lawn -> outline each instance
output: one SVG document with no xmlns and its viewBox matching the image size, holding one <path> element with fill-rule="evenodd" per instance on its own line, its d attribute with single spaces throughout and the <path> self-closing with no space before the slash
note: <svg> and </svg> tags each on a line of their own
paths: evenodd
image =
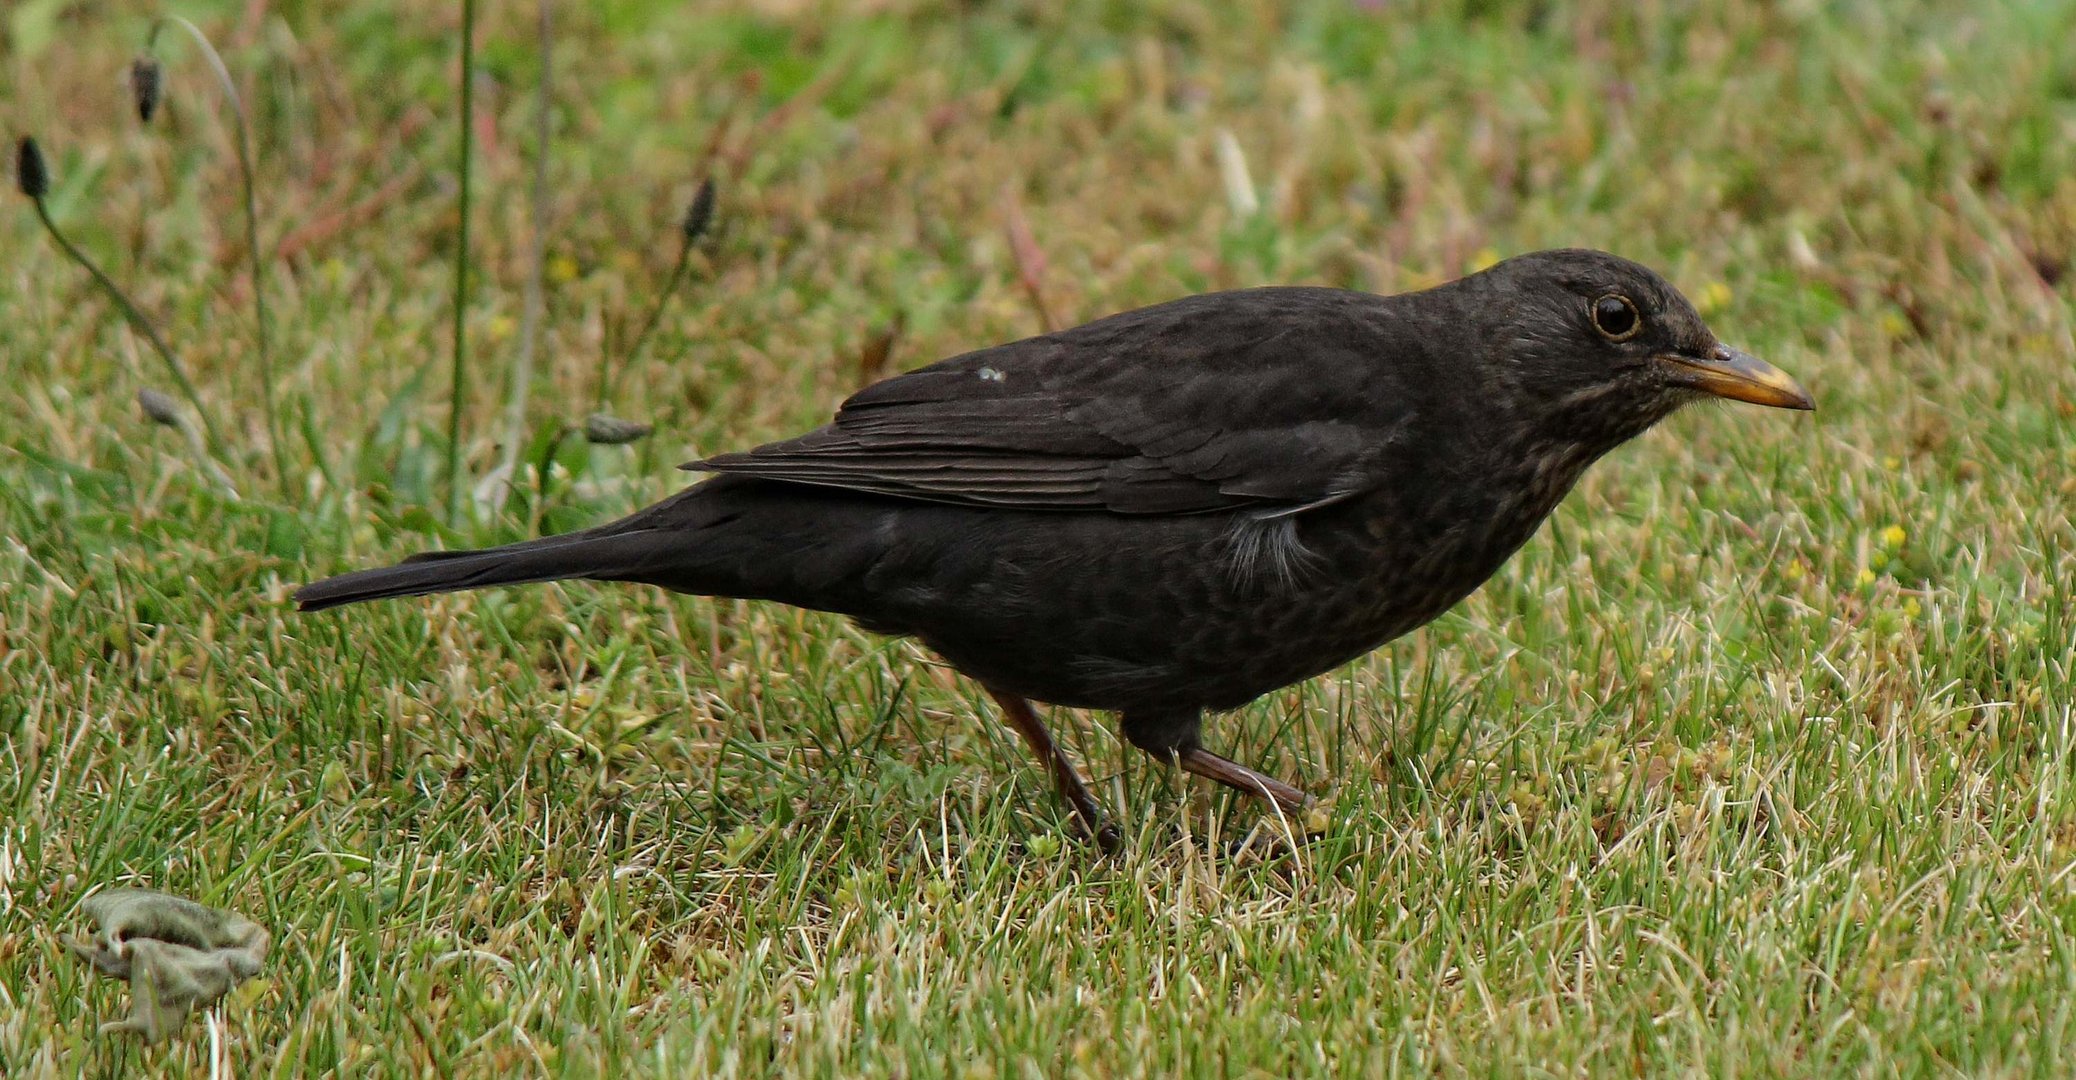
<svg viewBox="0 0 2076 1080">
<path fill-rule="evenodd" d="M 138 409 L 145 389 L 195 423 L 160 357 L 45 235 L 28 199 L 0 193 L 0 1075 L 1553 1075 L 2064 1076 L 2076 1066 L 2076 2 L 1314 3 L 615 3 L 555 6 L 546 198 L 533 198 L 540 49 L 534 4 L 483 3 L 477 26 L 460 443 L 448 441 L 458 199 L 460 4 L 179 2 L 222 52 L 250 113 L 268 348 L 256 336 L 235 131 L 207 63 L 182 34 L 161 37 L 165 104 L 147 127 L 123 88 L 150 7 L 16 0 L 0 12 L 0 115 L 50 159 L 49 214 L 158 323 L 223 437 L 212 457 Z M 1177 777 L 1121 743 L 1107 715 L 1051 714 L 1127 833 L 1125 854 L 1098 858 L 981 693 L 914 646 L 794 609 L 585 584 L 506 590 L 297 615 L 286 597 L 302 581 L 433 547 L 489 544 L 602 520 L 684 485 L 676 463 L 804 430 L 866 380 L 960 351 L 1203 289 L 1292 282 L 1400 292 L 1536 248 L 1577 245 L 1633 256 L 1674 278 L 1724 337 L 1800 377 L 1819 411 L 1693 408 L 1606 459 L 1501 576 L 1442 620 L 1346 668 L 1215 720 L 1212 745 L 1327 797 L 1324 829 L 1285 846 L 1262 806 Z M 125 996 L 63 951 L 85 896 L 128 883 L 243 911 L 275 935 L 266 970 L 164 1044 L 95 1035 Z M 540 210 L 542 315 L 519 425 L 505 421 Z M 677 292 L 666 298 L 687 202 L 710 175 L 719 197 Z M 655 427 L 626 446 L 584 441 L 594 410 Z"/>
</svg>

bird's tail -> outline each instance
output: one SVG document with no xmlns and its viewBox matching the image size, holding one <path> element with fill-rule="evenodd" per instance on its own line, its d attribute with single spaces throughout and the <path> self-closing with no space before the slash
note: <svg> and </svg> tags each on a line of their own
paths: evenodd
<svg viewBox="0 0 2076 1080">
<path fill-rule="evenodd" d="M 430 552 L 414 556 L 395 566 L 351 572 L 303 586 L 293 595 L 300 611 L 312 611 L 378 599 L 469 590 L 486 587 L 579 578 L 599 580 L 628 580 L 637 578 L 641 570 L 665 550 L 668 542 L 662 530 L 644 528 L 629 530 L 594 530 L 549 537 L 483 550 Z"/>
</svg>

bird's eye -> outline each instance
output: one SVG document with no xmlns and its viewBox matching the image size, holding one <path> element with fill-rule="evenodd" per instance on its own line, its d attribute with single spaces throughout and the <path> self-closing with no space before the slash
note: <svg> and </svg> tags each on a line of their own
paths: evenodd
<svg viewBox="0 0 2076 1080">
<path fill-rule="evenodd" d="M 1599 297 L 1592 305 L 1591 314 L 1595 328 L 1610 341 L 1621 342 L 1630 339 L 1641 329 L 1642 321 L 1636 306 L 1629 298 L 1615 293 Z"/>
</svg>

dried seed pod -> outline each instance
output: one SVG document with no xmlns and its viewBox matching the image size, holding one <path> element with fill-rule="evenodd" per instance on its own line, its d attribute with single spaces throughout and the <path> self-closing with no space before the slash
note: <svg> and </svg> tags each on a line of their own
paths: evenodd
<svg viewBox="0 0 2076 1080">
<path fill-rule="evenodd" d="M 607 445 L 619 445 L 633 442 L 647 436 L 653 430 L 652 425 L 615 417 L 604 413 L 595 413 L 587 417 L 584 426 L 584 434 L 589 443 Z"/>
<path fill-rule="evenodd" d="M 44 158 L 35 140 L 31 137 L 22 137 L 18 144 L 16 168 L 18 189 L 31 199 L 41 199 L 47 194 L 49 186 L 49 175 Z"/>
<path fill-rule="evenodd" d="M 178 403 L 170 395 L 148 388 L 138 390 L 137 399 L 139 405 L 147 417 L 155 423 L 165 426 L 179 428 L 182 424 Z"/>
<path fill-rule="evenodd" d="M 681 224 L 683 236 L 688 244 L 700 237 L 711 223 L 716 196 L 716 187 L 712 178 L 708 177 L 701 182 Z"/>
<path fill-rule="evenodd" d="M 147 53 L 138 56 L 129 67 L 129 83 L 135 108 L 141 121 L 147 124 L 151 122 L 159 105 L 162 85 L 161 68 L 156 58 Z"/>
</svg>

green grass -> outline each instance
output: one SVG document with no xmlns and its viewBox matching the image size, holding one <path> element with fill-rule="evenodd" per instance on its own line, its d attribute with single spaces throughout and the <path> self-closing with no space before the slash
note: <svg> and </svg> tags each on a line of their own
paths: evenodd
<svg viewBox="0 0 2076 1080">
<path fill-rule="evenodd" d="M 118 80 L 146 25 L 90 6 L 23 0 L 0 23 L 0 114 L 52 156 L 52 212 L 167 329 L 226 428 L 243 502 L 230 502 L 133 400 L 160 375 L 116 312 L 46 244 L 24 199 L 0 230 L 0 1074 L 343 1075 L 844 1074 L 2067 1075 L 2076 1064 L 2076 278 L 2076 4 L 1706 2 L 1660 5 L 1341 4 L 614 4 L 558 10 L 553 221 L 531 461 L 555 445 L 553 480 L 451 532 L 442 515 L 446 396 L 438 376 L 452 251 L 456 7 L 288 3 L 257 23 L 231 0 L 184 5 L 222 48 L 252 107 L 279 390 L 291 477 L 274 476 L 253 369 L 229 128 L 193 64 L 169 66 L 165 122 L 137 130 Z M 1691 410 L 1604 462 L 1502 576 L 1446 619 L 1350 667 L 1216 721 L 1218 747 L 1333 798 L 1326 832 L 1282 857 L 1232 851 L 1264 812 L 1142 761 L 1100 716 L 1054 715 L 1131 838 L 1115 862 L 1063 841 L 1068 817 L 979 693 L 919 653 L 814 613 L 605 587 L 530 588 L 296 616 L 284 598 L 299 581 L 441 544 L 485 543 L 602 519 L 683 484 L 675 462 L 803 429 L 857 383 L 861 348 L 900 315 L 899 368 L 1037 329 L 1003 226 L 1012 191 L 1046 257 L 1045 302 L 1071 322 L 1208 287 L 1307 281 L 1395 292 L 1540 246 L 1602 246 L 1660 266 L 1701 302 L 1719 333 L 1803 378 L 1821 402 L 1812 418 L 1741 408 Z M 250 913 L 277 936 L 268 973 L 163 1047 L 95 1039 L 121 997 L 61 952 L 81 897 L 115 883 L 147 884 Z M 522 3 L 484 6 L 471 363 L 463 461 L 487 471 L 525 274 L 533 13 Z M 670 269 L 684 202 L 707 172 L 722 190 L 716 233 L 608 410 L 659 429 L 635 448 L 565 441 Z M 1222 129 L 1243 149 L 1262 210 L 1235 217 L 1214 150 Z"/>
</svg>

